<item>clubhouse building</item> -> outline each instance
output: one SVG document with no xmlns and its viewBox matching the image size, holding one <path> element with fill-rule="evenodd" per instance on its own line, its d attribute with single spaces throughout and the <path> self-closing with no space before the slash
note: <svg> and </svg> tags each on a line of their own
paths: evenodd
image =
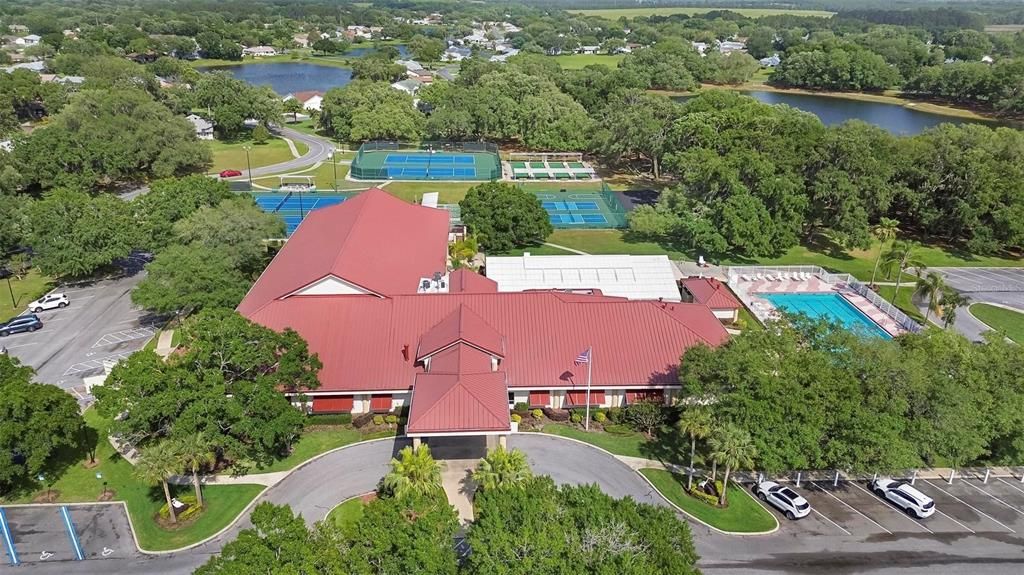
<svg viewBox="0 0 1024 575">
<path fill-rule="evenodd" d="M 510 407 L 517 403 L 553 408 L 583 407 L 587 402 L 588 367 L 591 373 L 590 405 L 612 407 L 645 400 L 668 401 L 679 388 L 676 370 L 682 351 L 696 345 L 718 346 L 728 338 L 725 329 L 706 304 L 659 300 L 638 300 L 604 295 L 600 289 L 520 289 L 500 292 L 496 281 L 467 269 L 449 271 L 448 251 L 450 228 L 448 211 L 408 203 L 374 188 L 336 205 L 310 213 L 246 295 L 237 310 L 253 321 L 276 330 L 293 329 L 304 338 L 323 363 L 320 388 L 306 392 L 312 413 L 389 412 L 408 407 L 407 434 L 414 439 L 442 436 L 496 436 L 502 443 L 511 430 Z M 586 351 L 589 364 L 578 360 Z"/>
</svg>

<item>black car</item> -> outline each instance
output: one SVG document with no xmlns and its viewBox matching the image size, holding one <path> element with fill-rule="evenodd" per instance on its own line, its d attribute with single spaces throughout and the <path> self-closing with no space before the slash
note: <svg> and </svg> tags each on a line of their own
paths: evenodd
<svg viewBox="0 0 1024 575">
<path fill-rule="evenodd" d="M 35 331 L 43 327 L 42 321 L 34 314 L 19 316 L 12 319 L 6 323 L 0 324 L 0 338 L 11 334 L 29 331 Z"/>
</svg>

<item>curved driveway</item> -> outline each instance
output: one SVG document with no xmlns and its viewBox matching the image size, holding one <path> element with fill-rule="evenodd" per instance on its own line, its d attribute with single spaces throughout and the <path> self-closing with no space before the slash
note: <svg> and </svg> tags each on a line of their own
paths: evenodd
<svg viewBox="0 0 1024 575">
<path fill-rule="evenodd" d="M 973 575 L 990 575 L 1024 572 L 1024 548 L 1017 537 L 1007 534 L 908 534 L 857 536 L 799 536 L 785 528 L 770 536 L 737 537 L 718 534 L 695 522 L 690 522 L 702 569 L 704 573 L 739 575 L 777 573 L 844 575 L 848 574 L 923 575 L 938 572 L 968 571 Z M 342 500 L 372 491 L 387 470 L 390 459 L 407 441 L 382 440 L 345 447 L 304 465 L 280 483 L 264 492 L 257 500 L 290 505 L 311 524 L 323 518 L 330 509 Z M 566 439 L 536 434 L 516 434 L 510 438 L 509 445 L 525 451 L 535 473 L 551 475 L 558 483 L 597 483 L 605 492 L 616 497 L 630 496 L 642 502 L 665 506 L 664 500 L 634 471 L 614 457 L 598 449 Z M 191 550 L 164 555 L 34 565 L 22 570 L 33 573 L 114 575 L 127 574 L 189 574 L 250 524 L 247 512 L 230 529 L 212 541 Z"/>
<path fill-rule="evenodd" d="M 308 148 L 307 153 L 298 158 L 279 163 L 251 169 L 251 177 L 257 177 L 287 172 L 307 167 L 317 162 L 325 161 L 335 148 L 334 144 L 328 139 L 295 130 L 285 126 L 276 126 L 273 130 L 275 134 L 306 144 Z M 242 169 L 242 177 L 248 177 L 250 172 Z"/>
</svg>

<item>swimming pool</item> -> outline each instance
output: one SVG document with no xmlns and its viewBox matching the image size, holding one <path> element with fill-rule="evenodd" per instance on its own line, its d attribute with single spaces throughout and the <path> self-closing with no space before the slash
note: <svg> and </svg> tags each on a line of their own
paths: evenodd
<svg viewBox="0 0 1024 575">
<path fill-rule="evenodd" d="M 773 304 L 776 308 L 795 314 L 801 313 L 811 318 L 824 318 L 842 325 L 848 329 L 891 340 L 892 336 L 864 314 L 838 293 L 803 293 L 769 294 L 758 294 Z"/>
</svg>

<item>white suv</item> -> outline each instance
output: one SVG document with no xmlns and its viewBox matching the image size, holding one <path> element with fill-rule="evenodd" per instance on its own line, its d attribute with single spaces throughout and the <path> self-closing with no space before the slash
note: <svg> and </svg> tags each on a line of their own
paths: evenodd
<svg viewBox="0 0 1024 575">
<path fill-rule="evenodd" d="M 762 500 L 771 504 L 782 512 L 790 520 L 802 518 L 810 514 L 811 508 L 807 500 L 790 488 L 771 481 L 765 481 L 758 484 L 755 489 L 756 495 Z"/>
<path fill-rule="evenodd" d="M 921 520 L 934 514 L 936 510 L 934 501 L 929 497 L 912 486 L 908 482 L 895 480 L 888 478 L 879 478 L 870 482 L 869 486 L 877 495 L 889 501 L 894 505 L 915 516 Z"/>
<path fill-rule="evenodd" d="M 69 305 L 69 300 L 66 294 L 62 293 L 52 293 L 32 302 L 28 305 L 28 309 L 33 313 L 38 313 L 42 311 L 58 308 L 63 308 Z"/>
</svg>

